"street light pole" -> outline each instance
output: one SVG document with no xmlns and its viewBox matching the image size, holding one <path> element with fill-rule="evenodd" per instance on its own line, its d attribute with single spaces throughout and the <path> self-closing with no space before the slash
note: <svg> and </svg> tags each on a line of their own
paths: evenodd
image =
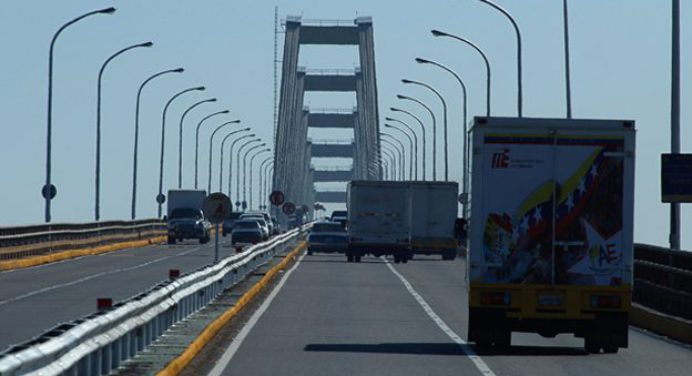
<svg viewBox="0 0 692 376">
<path fill-rule="evenodd" d="M 240 192 L 240 164 L 241 154 L 244 149 L 248 146 L 256 142 L 261 142 L 261 138 L 256 138 L 247 141 L 240 146 L 236 154 L 236 192 L 237 198 L 236 202 L 242 205 Z M 238 206 L 240 205 L 235 205 Z"/>
<path fill-rule="evenodd" d="M 95 217 L 95 221 L 100 221 L 100 179 L 101 173 L 100 169 L 101 165 L 101 109 L 102 83 L 103 73 L 110 62 L 118 56 L 127 51 L 137 48 L 152 47 L 154 43 L 150 42 L 145 42 L 143 43 L 135 44 L 122 49 L 113 54 L 105 60 L 100 69 L 98 74 L 97 85 L 97 99 L 96 122 L 96 159 L 95 168 L 95 204 L 94 209 Z"/>
<path fill-rule="evenodd" d="M 233 141 L 229 149 L 229 163 L 228 186 L 228 196 L 231 197 L 232 185 L 232 178 L 233 162 L 233 149 L 238 142 L 251 137 L 255 137 L 257 135 L 253 133 L 254 134 L 245 135 Z"/>
<path fill-rule="evenodd" d="M 261 144 L 255 145 L 251 147 L 244 153 L 243 158 L 243 173 L 242 177 L 243 185 L 243 202 L 248 204 L 246 192 L 246 188 L 247 176 L 248 155 L 258 148 L 266 146 L 266 142 Z M 247 207 L 250 208 L 249 204 Z M 240 159 L 237 161 L 240 162 Z"/>
<path fill-rule="evenodd" d="M 448 181 L 449 160 L 448 155 L 448 133 L 447 110 L 447 105 L 445 100 L 438 90 L 437 90 L 430 85 L 419 81 L 410 80 L 406 79 L 402 79 L 403 84 L 413 84 L 421 86 L 426 88 L 433 92 L 440 100 L 442 104 L 443 108 L 443 125 L 444 153 L 444 180 Z"/>
<path fill-rule="evenodd" d="M 417 165 L 417 152 L 414 152 L 415 148 L 413 140 L 411 136 L 406 132 L 402 129 L 397 127 L 390 124 L 385 124 L 385 127 L 390 128 L 396 130 L 401 133 L 408 139 L 411 153 L 410 152 L 409 173 L 409 180 L 417 180 L 417 170 L 415 175 L 412 175 L 413 170 L 412 166 Z"/>
<path fill-rule="evenodd" d="M 523 97 L 522 92 L 522 47 L 520 30 L 516 21 L 511 14 L 501 7 L 493 2 L 489 0 L 477 0 L 488 5 L 492 7 L 504 15 L 511 23 L 515 31 L 516 36 L 517 40 L 517 76 L 518 84 L 517 82 L 518 90 L 517 100 L 518 108 L 518 117 L 523 117 L 522 109 L 523 105 L 522 98 Z"/>
<path fill-rule="evenodd" d="M 264 197 L 264 192 L 266 189 L 265 172 L 266 165 L 273 160 L 273 156 L 270 156 L 261 162 L 258 174 L 258 180 L 260 184 L 259 193 L 258 191 L 259 198 L 258 203 L 259 203 L 258 207 L 261 209 L 263 197 Z"/>
<path fill-rule="evenodd" d="M 224 166 L 223 162 L 224 150 L 226 142 L 232 136 L 240 132 L 249 131 L 250 127 L 234 131 L 228 134 L 222 139 L 221 146 L 220 158 L 219 177 L 219 192 L 222 192 L 223 170 L 223 166 Z M 250 135 L 246 135 L 246 137 L 250 137 Z M 230 189 L 228 193 L 230 195 Z M 229 178 L 230 180 L 230 175 Z"/>
<path fill-rule="evenodd" d="M 215 98 L 212 98 L 200 101 L 195 103 L 186 109 L 183 113 L 180 119 L 179 126 L 179 143 L 178 147 L 179 151 L 178 157 L 178 188 L 181 189 L 182 187 L 182 177 L 183 143 L 183 128 L 184 120 L 188 113 L 200 105 L 206 103 L 216 102 L 218 100 Z"/>
<path fill-rule="evenodd" d="M 485 64 L 486 70 L 486 116 L 490 118 L 491 112 L 491 73 L 489 60 L 485 52 L 472 42 L 462 37 L 444 32 L 437 30 L 432 30 L 431 32 L 434 36 L 438 37 L 440 36 L 449 37 L 465 43 L 475 49 L 481 56 Z"/>
<path fill-rule="evenodd" d="M 160 161 L 159 182 L 157 199 L 158 207 L 158 217 L 161 218 L 162 214 L 162 205 L 165 200 L 165 196 L 163 194 L 163 174 L 164 162 L 165 140 L 166 118 L 166 114 L 169 107 L 174 100 L 184 94 L 189 92 L 196 91 L 203 91 L 207 89 L 203 86 L 188 88 L 177 93 L 168 100 L 165 105 L 162 115 L 161 149 L 160 150 Z"/>
<path fill-rule="evenodd" d="M 406 169 L 405 150 L 402 143 L 398 140 L 392 136 L 381 132 L 382 137 L 383 136 L 387 135 L 391 138 L 382 138 L 382 141 L 388 144 L 395 149 L 399 157 L 400 163 L 399 162 L 400 174 L 401 180 L 406 180 L 405 173 Z"/>
<path fill-rule="evenodd" d="M 222 124 L 215 128 L 210 137 L 209 144 L 209 152 L 208 175 L 208 193 L 211 193 L 212 169 L 212 165 L 213 139 L 216 134 L 225 126 L 233 124 L 237 124 L 241 122 L 240 120 L 234 120 L 232 121 L 226 122 Z"/>
<path fill-rule="evenodd" d="M 253 183 L 253 164 L 256 157 L 266 152 L 270 152 L 272 150 L 268 148 L 260 150 L 251 156 L 249 166 L 249 182 L 248 186 L 252 189 Z M 253 207 L 252 192 L 250 192 L 249 199 L 249 206 L 248 206 L 251 210 Z"/>
<path fill-rule="evenodd" d="M 392 178 L 392 180 L 402 180 L 400 175 L 397 179 L 400 169 L 396 167 L 398 166 L 397 161 L 396 154 L 391 148 L 393 147 L 391 143 L 384 143 L 382 150 L 385 156 L 387 156 L 390 160 L 390 169 L 391 167 L 390 175 Z"/>
<path fill-rule="evenodd" d="M 680 137 L 680 38 L 680 4 L 679 0 L 673 0 L 672 5 L 672 43 L 671 66 L 671 154 L 679 154 L 681 146 Z M 681 250 L 680 203 L 671 203 L 670 210 L 670 248 L 676 250 Z"/>
<path fill-rule="evenodd" d="M 264 184 L 264 191 L 262 196 L 264 197 L 265 203 L 268 202 L 266 201 L 269 196 L 271 188 L 270 189 L 270 184 L 272 180 L 270 175 L 269 172 L 274 164 L 274 156 L 270 157 L 270 161 L 265 167 L 263 172 Z"/>
<path fill-rule="evenodd" d="M 463 134 L 463 139 L 462 184 L 462 191 L 466 197 L 467 192 L 468 176 L 468 163 L 470 155 L 468 149 L 469 141 L 468 143 L 467 120 L 467 91 L 465 83 L 459 75 L 454 71 L 446 66 L 431 60 L 416 58 L 416 62 L 423 64 L 430 64 L 438 67 L 453 75 L 462 88 L 463 108 L 462 128 Z M 466 208 L 467 204 L 466 201 L 463 205 L 464 219 L 466 215 Z"/>
<path fill-rule="evenodd" d="M 416 120 L 419 125 L 421 129 L 422 135 L 422 169 L 423 181 L 427 180 L 426 175 L 426 134 L 424 125 L 420 118 L 410 112 L 406 110 L 393 107 L 389 107 L 392 112 L 399 112 L 404 113 Z M 398 121 L 398 120 L 387 118 L 385 119 L 388 120 Z"/>
<path fill-rule="evenodd" d="M 152 75 L 145 80 L 140 86 L 137 93 L 135 111 L 134 147 L 133 158 L 133 176 L 132 191 L 131 214 L 131 218 L 133 221 L 136 217 L 137 178 L 138 166 L 138 150 L 139 120 L 141 97 L 141 95 L 144 88 L 150 81 L 160 76 L 171 73 L 180 73 L 184 72 L 184 68 L 175 68 L 177 69 L 164 70 Z"/>
<path fill-rule="evenodd" d="M 199 121 L 196 127 L 195 138 L 195 174 L 194 185 L 195 189 L 198 189 L 198 166 L 199 144 L 199 135 L 200 129 L 203 123 L 207 120 L 211 118 L 222 114 L 226 114 L 230 112 L 229 110 L 222 110 L 224 111 L 219 111 L 206 116 Z"/>
<path fill-rule="evenodd" d="M 43 191 L 45 202 L 45 209 L 44 218 L 46 223 L 51 222 L 51 201 L 54 197 L 55 189 L 52 183 L 52 110 L 53 74 L 54 49 L 57 39 L 62 32 L 68 27 L 83 19 L 93 15 L 102 14 L 113 14 L 117 9 L 110 7 L 89 12 L 77 17 L 62 25 L 54 34 L 51 40 L 49 50 L 48 84 L 47 107 L 47 131 L 46 154 L 46 182 Z"/>
<path fill-rule="evenodd" d="M 409 100 L 419 104 L 420 105 L 425 108 L 430 115 L 432 119 L 433 137 L 433 148 L 432 152 L 433 156 L 433 169 L 432 173 L 433 177 L 433 181 L 436 181 L 436 157 L 437 153 L 436 140 L 437 140 L 436 133 L 436 118 L 434 113 L 431 108 L 421 101 L 417 99 L 407 96 L 401 95 L 397 95 L 397 99 Z"/>
<path fill-rule="evenodd" d="M 415 179 L 418 180 L 418 138 L 416 132 L 406 123 L 398 119 L 389 117 L 386 117 L 385 120 L 395 122 L 399 124 L 405 128 L 409 131 L 410 131 L 413 136 L 414 143 L 415 147 L 415 159 L 416 161 L 414 171 Z"/>
<path fill-rule="evenodd" d="M 567 0 L 563 0 L 563 15 L 564 37 L 565 63 L 565 76 L 566 84 L 565 88 L 566 92 L 566 105 L 567 119 L 572 119 L 571 92 L 570 65 L 569 43 L 568 4 Z"/>
</svg>

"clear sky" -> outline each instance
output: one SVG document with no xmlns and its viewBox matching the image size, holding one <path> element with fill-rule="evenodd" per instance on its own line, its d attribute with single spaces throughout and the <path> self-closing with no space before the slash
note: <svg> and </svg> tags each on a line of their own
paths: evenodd
<svg viewBox="0 0 692 376">
<path fill-rule="evenodd" d="M 372 16 L 374 21 L 380 113 L 383 121 L 391 105 L 404 106 L 424 117 L 425 113 L 394 98 L 399 93 L 415 96 L 441 110 L 438 102 L 424 90 L 399 83 L 402 77 L 425 81 L 440 89 L 450 104 L 451 177 L 458 180 L 461 173 L 460 88 L 442 71 L 413 62 L 417 55 L 447 64 L 462 75 L 469 89 L 469 116 L 485 113 L 485 67 L 472 49 L 452 40 L 432 38 L 428 30 L 435 28 L 465 36 L 480 45 L 490 57 L 493 76 L 492 99 L 493 115 L 512 116 L 516 114 L 515 34 L 504 17 L 476 0 L 386 1 L 361 0 L 341 1 L 315 0 L 185 0 L 113 1 L 63 0 L 0 0 L 0 86 L 2 90 L 0 138 L 0 226 L 39 223 L 43 221 L 43 201 L 39 193 L 45 179 L 45 149 L 48 49 L 51 36 L 65 22 L 87 11 L 109 6 L 119 8 L 114 15 L 97 15 L 68 28 L 58 40 L 55 53 L 53 181 L 59 191 L 52 208 L 55 222 L 84 222 L 93 220 L 95 147 L 96 79 L 100 65 L 111 54 L 127 45 L 152 40 L 154 48 L 133 50 L 112 61 L 104 75 L 103 92 L 102 219 L 128 219 L 130 208 L 135 95 L 140 82 L 157 71 L 182 66 L 187 72 L 157 79 L 144 91 L 141 116 L 139 216 L 155 217 L 161 118 L 164 102 L 174 93 L 190 86 L 205 85 L 209 90 L 179 98 L 171 107 L 167 126 L 165 188 L 177 182 L 177 125 L 183 110 L 196 101 L 216 96 L 220 102 L 205 105 L 191 113 L 185 125 L 184 186 L 192 185 L 194 126 L 205 114 L 228 108 L 232 113 L 206 125 L 202 132 L 200 182 L 206 187 L 208 140 L 213 125 L 239 118 L 265 140 L 272 141 L 273 100 L 274 6 L 279 6 L 279 16 L 301 15 L 306 19 L 352 19 L 358 16 Z M 634 119 L 637 127 L 635 241 L 667 245 L 669 208 L 660 202 L 660 154 L 670 149 L 670 0 L 570 0 L 570 15 L 573 117 Z M 523 34 L 525 117 L 565 117 L 562 0 L 497 0 L 516 17 Z M 690 83 L 692 27 L 685 22 L 692 17 L 689 3 L 682 1 L 682 151 L 690 152 L 692 141 Z M 300 62 L 310 68 L 354 68 L 358 60 L 356 48 L 305 47 L 301 52 Z M 352 95 L 311 95 L 305 100 L 313 107 L 350 107 L 356 103 Z M 683 206 L 683 248 L 692 249 L 692 208 Z M 316 133 L 313 138 L 342 138 L 350 135 Z M 280 56 L 283 34 L 279 40 Z"/>
</svg>

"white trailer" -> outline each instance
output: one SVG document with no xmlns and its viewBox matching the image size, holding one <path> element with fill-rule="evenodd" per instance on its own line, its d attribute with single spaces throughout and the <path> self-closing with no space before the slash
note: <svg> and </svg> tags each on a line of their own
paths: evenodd
<svg viewBox="0 0 692 376">
<path fill-rule="evenodd" d="M 352 181 L 348 184 L 347 195 L 349 248 L 346 253 L 348 262 L 360 262 L 362 255 L 371 254 L 378 257 L 382 255 L 393 255 L 395 262 L 406 262 L 410 259 L 411 251 L 410 247 L 409 198 L 409 187 L 407 182 L 383 181 Z"/>
<path fill-rule="evenodd" d="M 420 181 L 408 182 L 409 188 L 409 222 L 411 245 L 413 254 L 435 255 L 441 255 L 443 260 L 455 260 L 458 245 L 454 230 L 458 209 L 458 184 L 454 182 Z"/>
<path fill-rule="evenodd" d="M 482 347 L 511 345 L 511 332 L 534 332 L 546 337 L 553 337 L 559 333 L 570 333 L 585 339 L 585 347 L 590 353 L 615 352 L 628 345 L 628 311 L 630 306 L 633 278 L 633 217 L 635 132 L 634 121 L 476 117 L 472 131 L 473 148 L 470 231 L 468 252 L 469 322 L 468 339 Z"/>
</svg>

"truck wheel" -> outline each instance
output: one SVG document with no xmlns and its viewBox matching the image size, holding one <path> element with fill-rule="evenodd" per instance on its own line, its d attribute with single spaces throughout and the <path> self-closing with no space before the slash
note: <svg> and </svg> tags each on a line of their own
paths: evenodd
<svg viewBox="0 0 692 376">
<path fill-rule="evenodd" d="M 313 253 L 313 251 L 309 250 L 307 251 L 307 255 L 312 255 Z"/>
<path fill-rule="evenodd" d="M 359 255 L 356 255 L 355 257 L 355 261 L 356 263 L 360 263 L 361 261 L 361 257 L 363 256 Z"/>
<path fill-rule="evenodd" d="M 395 264 L 399 264 L 401 261 L 400 256 L 397 254 L 395 254 L 393 255 L 394 261 Z"/>
<path fill-rule="evenodd" d="M 174 244 L 176 243 L 176 239 L 175 237 L 171 237 L 169 236 L 167 241 L 169 245 L 170 244 Z"/>
<path fill-rule="evenodd" d="M 352 255 L 348 254 L 347 257 L 347 261 L 348 263 L 352 263 L 354 261 L 354 257 Z"/>
<path fill-rule="evenodd" d="M 409 259 L 410 258 L 405 257 L 401 260 L 404 264 L 408 263 Z"/>
<path fill-rule="evenodd" d="M 590 353 L 595 354 L 599 354 L 600 352 L 601 346 L 601 342 L 599 336 L 595 334 L 589 334 L 585 337 L 584 344 L 585 350 Z"/>
</svg>

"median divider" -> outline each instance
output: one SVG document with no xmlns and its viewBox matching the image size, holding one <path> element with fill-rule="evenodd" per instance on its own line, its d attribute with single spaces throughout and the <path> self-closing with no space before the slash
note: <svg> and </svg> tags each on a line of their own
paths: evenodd
<svg viewBox="0 0 692 376">
<path fill-rule="evenodd" d="M 272 268 L 230 308 L 215 320 L 208 325 L 202 332 L 187 348 L 184 352 L 172 361 L 162 370 L 156 376 L 177 376 L 201 351 L 218 333 L 227 324 L 242 311 L 242 309 L 256 297 L 267 285 L 274 277 L 278 273 L 286 267 L 293 257 L 306 248 L 306 242 L 303 241 L 284 257 L 282 261 Z"/>
<path fill-rule="evenodd" d="M 121 242 L 105 245 L 87 248 L 62 251 L 45 255 L 29 257 L 15 260 L 0 261 L 0 271 L 24 268 L 36 266 L 54 262 L 62 261 L 83 256 L 94 255 L 115 251 L 128 248 L 134 248 L 147 246 L 153 244 L 163 243 L 167 240 L 166 236 L 157 236 L 151 238 L 139 240 Z"/>
</svg>

